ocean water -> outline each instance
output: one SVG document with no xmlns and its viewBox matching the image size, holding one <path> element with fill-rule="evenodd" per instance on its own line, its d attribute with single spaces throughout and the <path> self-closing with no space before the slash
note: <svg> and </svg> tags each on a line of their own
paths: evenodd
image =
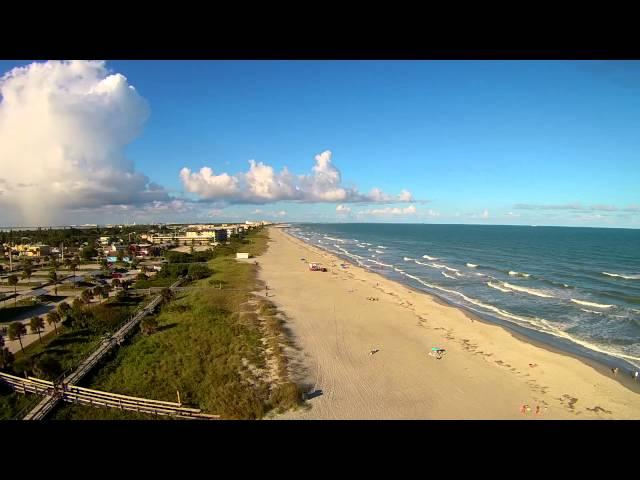
<svg viewBox="0 0 640 480">
<path fill-rule="evenodd" d="M 553 227 L 400 224 L 293 224 L 289 233 L 363 267 L 467 309 L 484 318 L 553 345 L 596 360 L 633 369 L 640 368 L 640 230 Z"/>
</svg>

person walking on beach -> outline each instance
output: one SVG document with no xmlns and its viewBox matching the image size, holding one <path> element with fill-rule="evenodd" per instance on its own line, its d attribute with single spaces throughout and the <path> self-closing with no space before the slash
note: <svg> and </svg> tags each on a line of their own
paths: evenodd
<svg viewBox="0 0 640 480">
<path fill-rule="evenodd" d="M 618 371 L 618 367 L 615 367 L 611 369 L 614 375 L 617 375 Z"/>
<path fill-rule="evenodd" d="M 639 376 L 639 372 L 637 371 L 635 371 L 633 375 L 634 380 L 637 381 L 638 381 Z"/>
</svg>

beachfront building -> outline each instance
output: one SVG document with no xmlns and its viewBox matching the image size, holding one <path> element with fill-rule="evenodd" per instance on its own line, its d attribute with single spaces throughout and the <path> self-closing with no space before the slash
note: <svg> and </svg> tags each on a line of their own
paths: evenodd
<svg viewBox="0 0 640 480">
<path fill-rule="evenodd" d="M 14 247 L 14 251 L 18 251 L 17 252 L 19 256 L 33 257 L 37 257 L 46 256 L 50 254 L 50 247 L 46 245 L 18 245 Z"/>
<path fill-rule="evenodd" d="M 188 245 L 201 246 L 215 244 L 226 241 L 227 237 L 226 229 L 216 228 L 217 229 L 205 230 L 192 230 L 182 233 L 184 234 L 179 233 L 164 235 L 154 235 L 151 239 L 153 244 L 161 244 L 166 243 L 179 246 Z"/>
</svg>

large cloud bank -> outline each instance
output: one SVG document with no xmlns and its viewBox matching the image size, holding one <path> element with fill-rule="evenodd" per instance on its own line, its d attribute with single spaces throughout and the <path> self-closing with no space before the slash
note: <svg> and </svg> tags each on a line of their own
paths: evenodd
<svg viewBox="0 0 640 480">
<path fill-rule="evenodd" d="M 56 218 L 60 218 L 61 210 L 100 207 L 107 205 L 140 205 L 169 200 L 169 196 L 163 188 L 150 182 L 144 174 L 135 171 L 133 162 L 125 157 L 125 147 L 137 137 L 149 115 L 149 109 L 146 102 L 121 74 L 111 74 L 102 61 L 50 61 L 13 69 L 0 78 L 0 206 L 5 210 L 17 211 L 25 222 L 50 224 Z"/>
<path fill-rule="evenodd" d="M 356 188 L 348 188 L 342 185 L 341 173 L 331 160 L 332 152 L 327 150 L 315 156 L 315 163 L 310 174 L 302 175 L 292 174 L 286 167 L 278 174 L 271 166 L 253 160 L 249 161 L 250 167 L 247 172 L 231 175 L 225 173 L 217 174 L 209 167 L 203 167 L 197 172 L 193 172 L 188 168 L 183 168 L 179 173 L 186 192 L 197 194 L 201 200 L 223 200 L 229 203 L 254 203 L 258 204 L 279 201 L 324 202 L 406 202 L 414 201 L 411 193 L 405 190 L 395 196 L 389 195 L 375 188 L 368 193 L 360 193 Z"/>
</svg>

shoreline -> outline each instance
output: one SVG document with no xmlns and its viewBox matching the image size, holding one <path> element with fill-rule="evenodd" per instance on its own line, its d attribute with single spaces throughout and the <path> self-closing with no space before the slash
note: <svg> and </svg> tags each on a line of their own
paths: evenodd
<svg viewBox="0 0 640 480">
<path fill-rule="evenodd" d="M 388 278 L 372 269 L 365 269 L 276 228 L 270 230 L 270 247 L 261 260 L 261 278 L 269 284 L 270 298 L 288 317 L 287 323 L 303 352 L 309 383 L 321 391 L 331 392 L 331 398 L 324 399 L 325 395 L 310 400 L 311 410 L 285 415 L 281 418 L 473 418 L 498 419 L 640 418 L 640 408 L 636 394 L 640 390 L 633 380 L 607 374 L 607 367 L 528 337 L 443 300 L 436 296 Z M 379 372 L 367 364 L 380 356 L 358 358 L 372 340 L 384 344 L 383 355 L 395 358 Z M 313 260 L 313 254 L 323 257 L 314 260 L 335 264 L 329 273 L 309 273 L 299 257 Z M 523 415 L 518 411 L 519 406 L 527 402 L 549 408 L 549 413 L 541 416 Z M 441 362 L 424 356 L 432 345 L 446 347 L 448 355 Z M 369 291 L 380 297 L 378 302 L 369 302 L 356 292 Z M 404 390 L 408 399 L 400 403 L 397 398 Z M 345 403 L 348 397 L 353 404 L 361 403 L 360 410 Z M 502 394 L 497 396 L 490 391 L 497 387 Z M 317 305 L 317 297 L 329 300 Z M 339 263 L 349 264 L 347 269 L 340 269 Z M 361 382 L 378 385 L 379 390 Z M 573 376 L 576 382 L 566 382 Z"/>
<path fill-rule="evenodd" d="M 351 268 L 360 268 L 389 282 L 393 282 L 418 294 L 426 295 L 433 301 L 443 306 L 456 309 L 462 312 L 470 319 L 486 324 L 500 327 L 520 341 L 525 342 L 557 354 L 572 357 L 592 368 L 599 374 L 615 380 L 632 392 L 640 395 L 640 382 L 632 380 L 632 372 L 639 369 L 625 360 L 612 355 L 596 351 L 575 343 L 557 338 L 552 335 L 523 327 L 489 315 L 485 318 L 482 314 L 469 310 L 463 305 L 459 305 L 444 298 L 435 293 L 421 289 L 387 277 L 378 271 L 387 268 L 365 268 L 356 264 L 351 260 L 324 248 L 307 242 L 290 234 L 283 227 L 282 232 L 291 238 L 304 244 L 310 248 L 320 250 L 325 254 L 337 257 Z M 612 376 L 610 370 L 615 367 L 620 369 L 618 375 Z"/>
</svg>

